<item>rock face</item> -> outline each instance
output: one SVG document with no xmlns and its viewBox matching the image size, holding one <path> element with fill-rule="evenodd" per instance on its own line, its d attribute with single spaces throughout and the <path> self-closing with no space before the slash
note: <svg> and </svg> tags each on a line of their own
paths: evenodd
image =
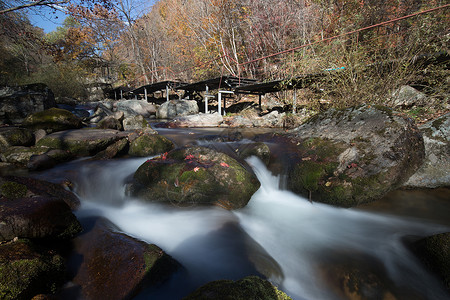
<svg viewBox="0 0 450 300">
<path fill-rule="evenodd" d="M 174 150 L 157 158 L 149 160 L 139 167 L 134 176 L 134 181 L 130 188 L 131 194 L 147 201 L 164 202 L 182 206 L 189 205 L 217 205 L 227 209 L 236 209 L 244 207 L 259 187 L 259 182 L 256 177 L 245 169 L 235 160 L 224 154 L 205 147 L 191 147 Z"/>
<path fill-rule="evenodd" d="M 66 110 L 57 108 L 50 108 L 50 109 L 32 114 L 25 119 L 22 125 L 33 130 L 44 129 L 48 133 L 65 130 L 81 128 L 82 124 L 80 119 L 70 112 Z"/>
<path fill-rule="evenodd" d="M 423 106 L 427 100 L 427 96 L 423 93 L 410 86 L 406 85 L 401 87 L 393 93 L 390 103 L 393 107 L 397 108 L 398 107 L 407 108 L 415 106 Z"/>
<path fill-rule="evenodd" d="M 290 189 L 305 196 L 309 196 L 312 200 L 345 207 L 349 207 L 378 199 L 391 190 L 399 187 L 417 170 L 422 163 L 425 155 L 422 136 L 412 120 L 397 115 L 388 108 L 362 105 L 358 107 L 342 110 L 332 109 L 316 116 L 287 135 L 290 140 L 296 147 L 298 156 L 288 174 L 288 185 Z"/>
<path fill-rule="evenodd" d="M 98 219 L 91 230 L 75 239 L 75 250 L 82 256 L 83 260 L 73 281 L 76 284 L 81 286 L 83 299 L 130 299 L 137 294 L 142 287 L 156 285 L 169 278 L 170 275 L 181 266 L 157 246 L 140 241 L 121 233 L 108 221 L 104 219 Z"/>
<path fill-rule="evenodd" d="M 214 300 L 223 300 L 228 299 L 241 300 L 254 299 L 277 300 L 291 300 L 293 299 L 283 292 L 279 290 L 267 280 L 264 280 L 256 276 L 249 276 L 237 281 L 227 280 L 220 280 L 211 282 L 201 287 L 183 299 L 186 300 L 195 300 L 200 299 L 205 300 L 209 299 Z"/>
<path fill-rule="evenodd" d="M 63 284 L 65 268 L 63 258 L 53 252 L 40 249 L 28 242 L 23 240 L 16 241 L 0 245 L 0 299 L 10 299 L 27 300 L 38 294 L 54 293 L 59 286 Z"/>
<path fill-rule="evenodd" d="M 171 100 L 162 104 L 158 109 L 156 114 L 157 118 L 164 119 L 170 119 L 174 118 L 178 116 L 184 116 L 198 114 L 199 110 L 197 102 L 193 100 Z"/>
<path fill-rule="evenodd" d="M 127 117 L 138 115 L 141 115 L 145 117 L 156 114 L 156 109 L 155 105 L 152 104 L 142 100 L 124 100 L 122 101 L 118 101 L 114 104 L 118 112 L 119 111 L 123 111 L 126 118 Z"/>
<path fill-rule="evenodd" d="M 109 116 L 104 118 L 97 124 L 97 128 L 102 129 L 106 129 L 123 130 L 123 127 L 121 122 L 113 116 Z"/>
<path fill-rule="evenodd" d="M 7 87 L 0 89 L 0 124 L 20 124 L 28 115 L 48 109 L 56 106 L 56 105 L 53 93 L 45 84 L 33 84 L 31 85 L 22 86 L 11 88 L 12 87 Z"/>
<path fill-rule="evenodd" d="M 67 150 L 77 156 L 86 156 L 93 155 L 105 149 L 110 145 L 122 138 L 127 136 L 126 133 L 108 129 L 86 129 L 82 130 L 70 130 L 57 132 L 50 134 L 38 141 L 37 146 L 42 146 L 56 149 Z"/>
<path fill-rule="evenodd" d="M 425 238 L 418 241 L 412 245 L 412 250 L 427 267 L 441 278 L 442 281 L 448 290 L 450 290 L 450 233 L 442 233 Z"/>
<path fill-rule="evenodd" d="M 170 123 L 170 127 L 218 127 L 223 121 L 223 117 L 217 113 L 211 114 L 198 114 L 186 116 L 181 116 L 177 117 Z"/>
<path fill-rule="evenodd" d="M 425 146 L 425 159 L 423 164 L 419 169 L 405 184 L 406 187 L 415 188 L 435 188 L 443 186 L 450 186 L 450 113 L 440 117 L 419 127 L 419 128 L 423 135 Z"/>
<path fill-rule="evenodd" d="M 142 157 L 147 156 L 154 155 L 170 151 L 174 148 L 174 144 L 170 140 L 163 136 L 156 134 L 145 134 L 132 141 L 130 146 L 129 155 Z"/>
</svg>

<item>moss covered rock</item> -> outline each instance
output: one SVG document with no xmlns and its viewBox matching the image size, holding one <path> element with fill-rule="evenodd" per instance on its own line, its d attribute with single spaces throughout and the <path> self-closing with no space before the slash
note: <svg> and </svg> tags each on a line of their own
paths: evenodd
<svg viewBox="0 0 450 300">
<path fill-rule="evenodd" d="M 138 240 L 119 232 L 118 228 L 105 219 L 98 219 L 92 229 L 74 240 L 76 252 L 83 258 L 72 282 L 81 286 L 83 299 L 130 299 L 138 293 L 141 288 L 159 284 L 170 277 L 172 273 L 180 267 L 178 263 L 157 246 Z"/>
<path fill-rule="evenodd" d="M 2 161 L 19 165 L 26 166 L 32 156 L 39 155 L 43 154 L 49 150 L 48 148 L 44 147 L 31 147 L 17 146 L 13 146 L 3 150 L 0 154 L 0 158 Z"/>
<path fill-rule="evenodd" d="M 34 246 L 30 242 L 19 240 L 19 241 L 2 244 L 0 246 L 0 299 L 15 299 L 13 300 L 22 299 L 27 300 L 38 294 L 46 293 L 48 294 L 56 292 L 57 288 L 63 284 L 65 268 L 63 258 L 50 251 L 45 251 Z"/>
<path fill-rule="evenodd" d="M 3 197 L 10 199 L 13 199 L 25 197 L 28 191 L 27 187 L 24 185 L 16 182 L 10 181 L 5 181 L 0 183 L 0 196 Z"/>
<path fill-rule="evenodd" d="M 262 142 L 258 142 L 256 143 L 244 144 L 237 149 L 237 152 L 238 156 L 244 159 L 254 156 L 258 157 L 260 159 L 267 165 L 269 164 L 271 155 L 270 149 L 267 144 L 266 144 Z"/>
<path fill-rule="evenodd" d="M 65 130 L 72 129 L 81 128 L 82 126 L 81 120 L 69 111 L 63 109 L 55 108 L 50 108 L 50 109 L 35 113 L 29 116 L 24 120 L 22 124 L 23 126 L 34 130 L 43 129 L 48 133 Z"/>
<path fill-rule="evenodd" d="M 106 129 L 123 130 L 123 126 L 121 122 L 113 116 L 109 116 L 104 118 L 97 124 L 97 128 L 102 129 Z"/>
<path fill-rule="evenodd" d="M 238 162 L 227 155 L 205 147 L 188 147 L 180 149 L 176 149 L 155 159 L 149 160 L 139 167 L 134 176 L 134 181 L 130 189 L 132 195 L 150 201 L 165 202 L 177 205 L 218 205 L 227 209 L 235 209 L 244 207 L 261 184 L 254 175 L 248 171 Z"/>
<path fill-rule="evenodd" d="M 127 136 L 127 134 L 116 130 L 106 129 L 84 129 L 80 130 L 71 130 L 56 132 L 48 135 L 38 141 L 37 146 L 42 146 L 55 149 L 67 150 L 77 156 L 87 156 L 94 155 L 99 152 L 106 149 L 110 145 L 119 140 Z"/>
<path fill-rule="evenodd" d="M 12 127 L 0 127 L 0 150 L 3 150 L 11 146 L 30 146 L 34 143 L 34 139 L 33 135 L 31 131 L 25 128 L 16 127 L 10 126 Z"/>
<path fill-rule="evenodd" d="M 201 287 L 183 299 L 186 300 L 209 300 L 207 299 L 222 300 L 228 299 L 239 300 L 257 299 L 266 300 L 286 300 L 293 299 L 283 292 L 279 290 L 267 280 L 264 280 L 256 276 L 249 276 L 237 281 L 227 280 L 220 280 L 211 282 Z"/>
<path fill-rule="evenodd" d="M 130 155 L 135 156 L 143 157 L 147 156 L 154 155 L 170 151 L 174 148 L 174 144 L 170 140 L 163 136 L 156 134 L 144 134 L 131 142 L 129 152 Z"/>
<path fill-rule="evenodd" d="M 379 199 L 388 192 L 401 186 L 421 165 L 425 156 L 422 136 L 412 120 L 396 114 L 388 108 L 364 105 L 357 107 L 341 110 L 332 109 L 314 117 L 304 124 L 286 135 L 290 141 L 297 148 L 297 157 L 291 162 L 292 166 L 288 175 L 288 185 L 290 189 L 313 200 L 344 207 L 349 207 Z"/>
</svg>

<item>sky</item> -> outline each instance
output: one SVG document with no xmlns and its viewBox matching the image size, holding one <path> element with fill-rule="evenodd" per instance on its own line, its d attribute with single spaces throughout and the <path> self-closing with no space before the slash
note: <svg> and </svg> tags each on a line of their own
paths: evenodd
<svg viewBox="0 0 450 300">
<path fill-rule="evenodd" d="M 28 8 L 27 14 L 32 24 L 43 29 L 45 33 L 48 33 L 55 30 L 58 26 L 62 26 L 62 24 L 66 16 L 63 12 L 44 7 L 40 7 L 42 8 L 32 10 Z"/>
</svg>

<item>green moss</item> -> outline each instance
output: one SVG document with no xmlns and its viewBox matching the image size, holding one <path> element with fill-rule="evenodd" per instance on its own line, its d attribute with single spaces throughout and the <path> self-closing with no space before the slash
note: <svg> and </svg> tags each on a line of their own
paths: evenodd
<svg viewBox="0 0 450 300">
<path fill-rule="evenodd" d="M 7 181 L 0 186 L 0 191 L 3 196 L 10 199 L 14 199 L 21 198 L 25 197 L 28 191 L 28 190 L 27 186 L 15 182 Z"/>
<path fill-rule="evenodd" d="M 154 134 L 150 135 L 144 135 L 138 138 L 131 143 L 130 147 L 129 154 L 135 156 L 142 156 L 155 155 L 159 153 L 163 153 L 171 150 L 175 147 L 172 142 L 166 138 L 159 135 Z"/>
<path fill-rule="evenodd" d="M 256 276 L 249 276 L 238 281 L 226 280 L 220 280 L 211 282 L 203 286 L 188 296 L 182 299 L 187 300 L 208 300 L 206 299 L 223 300 L 227 299 L 240 300 L 256 299 L 267 300 L 293 300 L 283 292 L 279 290 L 273 285 L 271 283 Z"/>
</svg>

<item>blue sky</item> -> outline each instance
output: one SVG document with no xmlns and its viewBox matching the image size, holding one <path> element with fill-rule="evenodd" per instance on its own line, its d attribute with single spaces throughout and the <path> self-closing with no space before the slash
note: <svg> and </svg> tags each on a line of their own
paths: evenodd
<svg viewBox="0 0 450 300">
<path fill-rule="evenodd" d="M 56 30 L 56 27 L 61 26 L 66 16 L 63 12 L 44 7 L 42 7 L 37 10 L 28 9 L 27 14 L 32 24 L 43 29 L 46 34 L 52 31 Z"/>
</svg>

